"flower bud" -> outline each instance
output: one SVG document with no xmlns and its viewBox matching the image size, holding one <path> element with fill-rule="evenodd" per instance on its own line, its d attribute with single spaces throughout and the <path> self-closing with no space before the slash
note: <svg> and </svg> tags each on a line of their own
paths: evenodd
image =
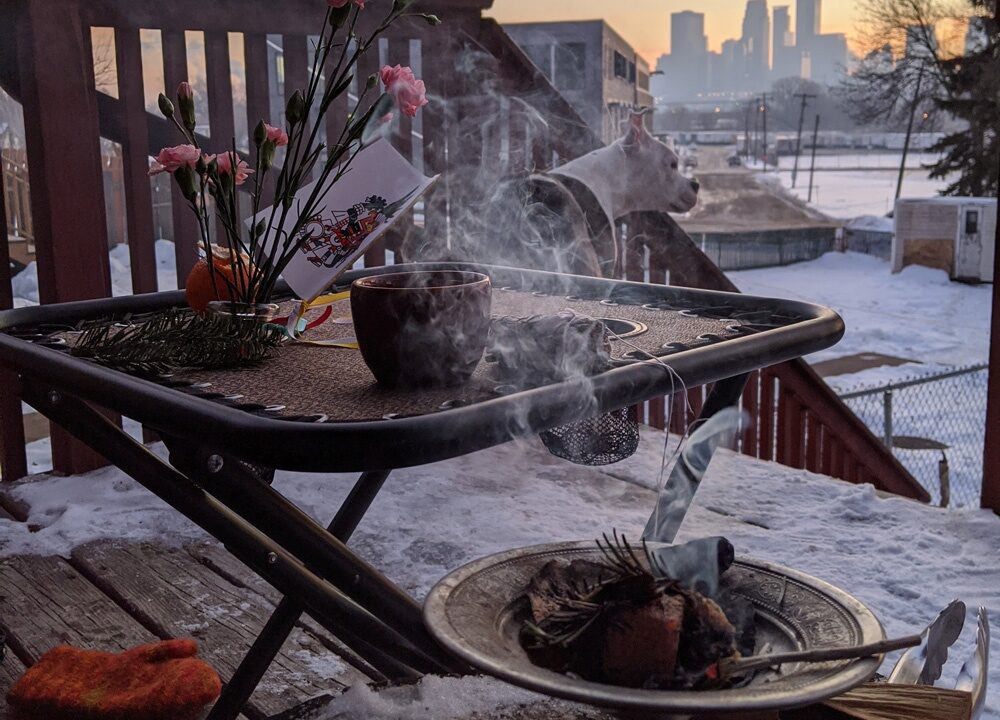
<svg viewBox="0 0 1000 720">
<path fill-rule="evenodd" d="M 305 117 L 306 111 L 305 101 L 300 91 L 296 90 L 290 98 L 286 107 L 286 118 L 290 125 L 295 125 L 302 121 Z"/>
<path fill-rule="evenodd" d="M 442 23 L 441 19 L 437 15 L 426 13 L 420 14 L 428 24 L 432 26 L 437 26 Z"/>
<path fill-rule="evenodd" d="M 161 92 L 158 97 L 158 106 L 161 113 L 165 118 L 169 119 L 173 117 L 174 113 L 174 104 Z"/>
<path fill-rule="evenodd" d="M 264 172 L 268 171 L 273 166 L 276 152 L 276 144 L 274 141 L 266 140 L 260 150 L 260 157 L 261 171 Z"/>
<path fill-rule="evenodd" d="M 369 91 L 374 88 L 378 82 L 379 78 L 377 73 L 369 76 L 366 86 Z"/>
<path fill-rule="evenodd" d="M 186 129 L 193 132 L 196 126 L 196 119 L 194 97 L 193 89 L 190 84 L 186 82 L 182 82 L 178 87 L 177 92 L 178 105 L 180 110 L 182 120 Z"/>
<path fill-rule="evenodd" d="M 262 119 L 256 127 L 254 131 L 254 145 L 259 148 L 264 143 L 267 138 L 267 125 Z"/>
<path fill-rule="evenodd" d="M 196 177 L 194 170 L 190 167 L 185 165 L 178 168 L 174 173 L 174 177 L 184 198 L 190 201 L 194 201 L 198 196 Z"/>
</svg>

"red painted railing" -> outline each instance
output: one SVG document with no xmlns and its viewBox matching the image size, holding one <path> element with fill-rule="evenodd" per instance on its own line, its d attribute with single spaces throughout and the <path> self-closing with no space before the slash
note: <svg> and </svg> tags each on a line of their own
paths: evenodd
<svg viewBox="0 0 1000 720">
<path fill-rule="evenodd" d="M 135 292 L 156 291 L 155 239 L 148 169 L 150 153 L 178 141 L 165 121 L 146 112 L 140 30 L 159 30 L 165 92 L 188 78 L 189 57 L 185 32 L 202 31 L 211 144 L 229 143 L 236 130 L 230 70 L 230 33 L 242 33 L 246 89 L 246 133 L 271 112 L 268 35 L 281 35 L 285 95 L 306 84 L 308 35 L 315 32 L 316 0 L 170 0 L 16 0 L 0 5 L 0 84 L 24 106 L 42 302 L 57 302 L 109 295 L 108 243 L 98 134 L 121 145 L 125 217 Z M 436 97 L 422 112 L 420 131 L 405 117 L 394 130 L 393 141 L 403 154 L 443 178 L 424 204 L 422 219 L 425 237 L 446 237 L 451 213 L 482 201 L 481 189 L 504 177 L 551 166 L 557 159 L 577 157 L 601 145 L 579 116 L 494 21 L 480 17 L 489 0 L 440 0 L 423 3 L 422 9 L 439 13 L 446 24 L 431 31 L 421 20 L 396 26 L 377 56 L 367 57 L 358 77 L 374 72 L 381 61 L 420 66 Z M 743 403 L 758 420 L 742 444 L 745 453 L 858 481 L 871 480 L 882 488 L 921 498 L 923 492 L 883 446 L 803 363 L 794 363 L 754 374 Z M 630 278 L 675 284 L 720 289 L 734 288 L 666 215 L 649 214 L 625 219 L 625 275 Z M 26 472 L 16 378 L 0 375 L 0 457 L 4 478 L 18 477 Z M 118 84 L 116 97 L 96 92 L 90 43 L 92 27 L 113 27 Z M 173 211 L 178 276 L 182 282 L 195 259 L 193 216 L 175 193 Z M 101 464 L 100 459 L 53 427 L 53 457 L 56 470 L 76 473 Z M 654 426 L 682 430 L 687 419 L 681 404 L 657 400 L 642 411 Z M 344 98 L 329 114 L 327 132 L 338 132 L 348 109 Z M 8 264 L 0 265 L 0 307 L 10 307 Z M 366 266 L 385 263 L 386 249 L 377 246 L 364 257 Z M 689 390 L 690 406 L 700 410 L 704 388 Z M 406 231 L 406 223 L 389 241 L 392 247 Z"/>
</svg>

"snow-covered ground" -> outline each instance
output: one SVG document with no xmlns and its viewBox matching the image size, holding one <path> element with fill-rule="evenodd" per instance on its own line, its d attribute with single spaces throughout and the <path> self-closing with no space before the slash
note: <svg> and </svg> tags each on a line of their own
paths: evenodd
<svg viewBox="0 0 1000 720">
<path fill-rule="evenodd" d="M 835 347 L 810 356 L 810 360 L 819 361 L 865 352 L 874 352 L 909 359 L 932 366 L 963 365 L 987 361 L 989 345 L 990 309 L 992 287 L 988 285 L 975 286 L 951 282 L 944 271 L 911 265 L 898 274 L 891 273 L 889 263 L 874 257 L 857 253 L 829 253 L 816 260 L 789 266 L 727 273 L 743 293 L 804 300 L 831 307 L 843 316 L 847 329 L 844 339 Z M 852 385 L 862 381 L 875 383 L 893 376 L 909 376 L 929 369 L 909 365 L 880 372 L 843 378 L 840 382 Z"/>
<path fill-rule="evenodd" d="M 864 215 L 885 215 L 894 209 L 901 153 L 883 153 L 818 155 L 811 206 L 829 216 L 840 219 L 849 219 Z M 950 183 L 946 180 L 929 179 L 929 172 L 924 166 L 934 161 L 935 157 L 929 154 L 914 154 L 908 158 L 901 197 L 928 197 L 936 195 Z M 767 177 L 777 177 L 786 189 L 804 201 L 808 198 L 810 157 L 800 157 L 796 187 L 792 189 L 792 173 L 793 157 L 780 157 L 778 170 L 771 168 Z"/>
<path fill-rule="evenodd" d="M 898 366 L 882 366 L 826 379 L 839 392 L 871 388 L 934 375 L 954 367 L 988 362 L 992 286 L 952 283 L 944 271 L 912 266 L 892 275 L 888 262 L 858 253 L 830 253 L 816 260 L 784 267 L 729 273 L 730 278 L 743 292 L 811 301 L 831 307 L 843 316 L 847 327 L 844 339 L 836 346 L 807 358 L 816 362 L 861 353 L 877 353 L 914 361 Z M 892 409 L 894 436 L 917 436 L 946 444 L 953 504 L 977 505 L 979 501 L 986 411 L 985 372 L 895 391 Z M 896 449 L 896 455 L 930 493 L 936 503 L 940 498 L 940 452 Z M 883 435 L 884 419 L 883 396 L 848 401 L 878 437 Z"/>
<path fill-rule="evenodd" d="M 941 685 L 952 685 L 973 643 L 976 606 L 988 606 L 994 626 L 1000 621 L 1000 519 L 983 510 L 947 511 L 900 499 L 881 499 L 870 486 L 853 486 L 813 474 L 722 452 L 713 460 L 678 539 L 683 540 L 720 534 L 729 537 L 741 554 L 782 563 L 817 576 L 854 594 L 876 612 L 891 637 L 919 631 L 950 600 L 961 597 L 971 609 L 967 625 L 945 669 Z M 593 538 L 614 527 L 636 538 L 653 506 L 656 477 L 662 459 L 663 435 L 646 429 L 638 454 L 623 463 L 599 469 L 575 466 L 550 456 L 537 442 L 510 444 L 439 464 L 394 472 L 350 544 L 419 599 L 446 573 L 478 557 L 512 548 L 539 543 Z M 74 546 L 96 539 L 152 540 L 175 544 L 205 538 L 201 531 L 114 468 L 75 478 L 45 478 L 21 487 L 15 494 L 33 507 L 29 522 L 42 527 L 31 533 L 26 525 L 0 520 L 0 555 L 29 552 L 67 554 Z M 328 718 L 349 711 L 345 719 L 454 717 L 453 709 L 476 698 L 491 698 L 467 707 L 481 710 L 525 701 L 528 696 L 493 681 L 431 681 L 414 703 L 391 701 L 358 691 L 331 707 Z M 326 524 L 353 483 L 353 476 L 279 473 L 274 487 Z M 1000 720 L 1000 663 L 993 663 L 987 718 Z"/>
</svg>

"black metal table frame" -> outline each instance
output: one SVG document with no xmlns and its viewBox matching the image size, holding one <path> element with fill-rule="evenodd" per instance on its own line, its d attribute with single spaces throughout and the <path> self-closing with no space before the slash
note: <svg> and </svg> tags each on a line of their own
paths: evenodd
<svg viewBox="0 0 1000 720">
<path fill-rule="evenodd" d="M 372 678 L 401 681 L 427 673 L 465 672 L 463 664 L 443 650 L 425 629 L 419 604 L 345 545 L 393 469 L 459 456 L 601 412 L 624 407 L 677 390 L 676 381 L 657 363 L 629 362 L 591 379 L 570 381 L 433 414 L 390 421 L 313 424 L 258 417 L 90 363 L 3 334 L 6 329 L 152 311 L 183 304 L 183 293 L 173 292 L 14 310 L 0 313 L 0 363 L 19 373 L 23 399 L 215 537 L 234 555 L 284 596 L 211 712 L 210 720 L 235 719 L 302 613 L 306 611 L 357 655 L 350 659 Z M 833 311 L 803 303 L 519 270 L 462 265 L 487 271 L 497 283 L 552 293 L 598 295 L 611 302 L 669 301 L 713 307 L 770 308 L 799 318 L 787 326 L 670 354 L 669 366 L 689 387 L 715 382 L 701 419 L 738 401 L 749 371 L 828 347 L 843 334 L 843 323 Z M 274 468 L 307 471 L 363 471 L 359 479 L 326 529 L 271 487 Z M 89 405 L 89 401 L 121 413 L 157 430 L 170 452 L 168 465 Z M 399 271 L 418 266 L 395 266 L 348 274 L 344 282 L 375 272 Z"/>
</svg>

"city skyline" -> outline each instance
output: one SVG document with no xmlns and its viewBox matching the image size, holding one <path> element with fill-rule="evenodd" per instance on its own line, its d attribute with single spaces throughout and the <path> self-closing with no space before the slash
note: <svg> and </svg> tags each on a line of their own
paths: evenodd
<svg viewBox="0 0 1000 720">
<path fill-rule="evenodd" d="M 495 0 L 493 8 L 487 13 L 503 23 L 596 19 L 603 18 L 635 47 L 641 56 L 653 64 L 659 56 L 671 53 L 670 22 L 671 14 L 689 10 L 704 15 L 708 50 L 720 52 L 725 40 L 741 37 L 746 0 L 632 0 L 625 8 L 594 0 L 547 0 L 543 4 L 533 0 Z M 845 33 L 853 49 L 856 36 L 855 25 L 859 13 L 853 0 L 832 0 L 823 4 L 821 22 L 825 33 Z M 794 0 L 770 0 L 769 9 L 776 5 L 795 5 Z"/>
</svg>

